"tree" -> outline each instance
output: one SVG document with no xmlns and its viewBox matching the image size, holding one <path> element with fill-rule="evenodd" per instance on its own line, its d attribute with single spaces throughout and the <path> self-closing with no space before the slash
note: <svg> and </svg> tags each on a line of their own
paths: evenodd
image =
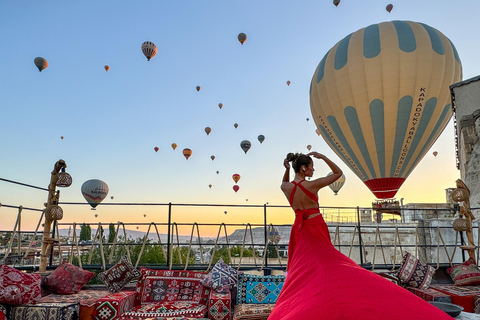
<svg viewBox="0 0 480 320">
<path fill-rule="evenodd" d="M 115 238 L 115 234 L 116 230 L 115 229 L 115 225 L 112 223 L 110 223 L 109 226 L 109 230 L 108 243 L 113 243 Z"/>
<path fill-rule="evenodd" d="M 91 240 L 91 229 L 90 225 L 86 225 L 84 222 L 82 226 L 81 225 L 80 237 L 80 241 L 86 241 Z"/>
<path fill-rule="evenodd" d="M 267 246 L 267 257 L 270 258 L 278 258 L 277 249 L 276 251 L 276 246 L 270 242 Z"/>
</svg>

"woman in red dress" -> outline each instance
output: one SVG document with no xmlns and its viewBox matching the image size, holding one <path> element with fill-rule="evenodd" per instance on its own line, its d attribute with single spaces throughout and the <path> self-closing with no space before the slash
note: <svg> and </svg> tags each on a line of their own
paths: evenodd
<svg viewBox="0 0 480 320">
<path fill-rule="evenodd" d="M 397 320 L 428 319 L 453 319 L 444 312 L 399 286 L 359 266 L 352 260 L 341 253 L 332 245 L 328 229 L 319 210 L 317 194 L 320 189 L 336 181 L 342 174 L 340 168 L 325 156 L 315 151 L 308 154 L 289 154 L 284 162 L 285 172 L 281 188 L 295 213 L 295 221 L 292 228 L 289 245 L 287 276 L 277 302 L 268 320 L 275 320 L 358 319 L 373 320 L 380 319 Z M 323 160 L 334 173 L 328 176 L 305 182 L 305 177 L 312 177 L 314 170 L 311 156 Z M 290 167 L 291 161 L 295 172 L 295 179 L 289 183 Z"/>
</svg>

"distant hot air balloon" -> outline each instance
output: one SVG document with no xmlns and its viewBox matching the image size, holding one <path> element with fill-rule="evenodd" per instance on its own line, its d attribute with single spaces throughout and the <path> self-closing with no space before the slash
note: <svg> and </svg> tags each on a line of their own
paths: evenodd
<svg viewBox="0 0 480 320">
<path fill-rule="evenodd" d="M 176 143 L 172 143 L 171 146 L 174 151 L 177 147 L 177 144 Z"/>
<path fill-rule="evenodd" d="M 137 225 L 136 229 L 138 230 L 139 228 Z"/>
<path fill-rule="evenodd" d="M 240 145 L 242 149 L 245 153 L 246 154 L 249 150 L 251 147 L 251 142 L 248 140 L 243 140 L 240 144 Z"/>
<path fill-rule="evenodd" d="M 438 154 L 438 152 L 436 151 L 433 152 L 434 157 L 436 157 Z"/>
<path fill-rule="evenodd" d="M 210 155 L 212 156 L 210 157 L 212 161 L 216 158 L 215 157 L 214 155 Z"/>
<path fill-rule="evenodd" d="M 196 88 L 197 92 L 201 90 L 201 87 L 200 86 L 196 86 Z"/>
<path fill-rule="evenodd" d="M 340 0 L 333 0 L 333 4 L 337 7 L 340 3 Z"/>
<path fill-rule="evenodd" d="M 142 215 L 145 217 L 143 218 L 146 218 L 146 214 Z"/>
<path fill-rule="evenodd" d="M 159 148 L 158 147 L 154 147 L 155 152 L 158 152 L 159 150 Z"/>
<path fill-rule="evenodd" d="M 216 171 L 216 174 L 219 174 L 219 171 Z"/>
<path fill-rule="evenodd" d="M 237 128 L 238 128 L 238 123 L 234 123 L 234 127 Z"/>
<path fill-rule="evenodd" d="M 112 201 L 114 198 L 114 196 L 111 196 Z"/>
<path fill-rule="evenodd" d="M 61 140 L 65 139 L 64 138 L 64 136 L 61 136 Z"/>
<path fill-rule="evenodd" d="M 91 206 L 93 211 L 97 205 L 102 202 L 107 195 L 109 191 L 108 185 L 104 182 L 100 180 L 96 179 L 85 181 L 82 185 L 81 190 L 82 194 L 86 200 Z"/>
<path fill-rule="evenodd" d="M 238 41 L 243 45 L 247 38 L 246 34 L 244 33 L 240 33 L 238 36 Z"/>
<path fill-rule="evenodd" d="M 107 65 L 104 66 L 105 71 L 109 71 L 110 67 Z"/>
<path fill-rule="evenodd" d="M 393 7 L 393 5 L 392 4 L 388 4 L 386 7 L 386 11 L 390 13 L 392 11 Z"/>
<path fill-rule="evenodd" d="M 34 60 L 34 64 L 36 65 L 40 72 L 48 67 L 48 61 L 45 59 L 41 57 L 36 57 Z"/>
<path fill-rule="evenodd" d="M 240 187 L 238 185 L 234 185 L 233 188 L 233 189 L 236 193 L 238 191 Z"/>
<path fill-rule="evenodd" d="M 151 58 L 153 58 L 157 53 L 157 48 L 155 44 L 149 41 L 146 41 L 141 45 L 142 51 L 146 57 L 149 62 Z"/>
<path fill-rule="evenodd" d="M 227 214 L 227 211 L 224 211 L 224 214 Z"/>
<path fill-rule="evenodd" d="M 309 118 L 306 118 L 306 121 L 309 121 Z"/>
<path fill-rule="evenodd" d="M 312 147 L 311 145 L 307 145 L 308 152 L 309 151 L 310 151 Z"/>
<path fill-rule="evenodd" d="M 183 151 L 183 154 L 185 157 L 187 161 L 188 159 L 192 154 L 192 150 L 188 148 L 185 148 Z"/>
<path fill-rule="evenodd" d="M 209 188 L 212 188 L 212 184 L 209 184 Z"/>
<path fill-rule="evenodd" d="M 317 128 L 315 131 L 317 135 L 320 135 L 321 134 L 319 129 Z"/>
<path fill-rule="evenodd" d="M 221 103 L 219 103 L 218 106 L 221 110 L 223 106 L 223 104 Z"/>
<path fill-rule="evenodd" d="M 236 184 L 240 179 L 242 177 L 238 174 L 234 174 L 233 173 L 232 178 Z"/>
<path fill-rule="evenodd" d="M 289 81 L 286 82 L 287 86 L 289 86 L 291 82 Z"/>
<path fill-rule="evenodd" d="M 263 135 L 259 135 L 258 138 L 259 142 L 262 143 L 263 143 L 264 139 L 265 141 L 265 136 Z"/>
<path fill-rule="evenodd" d="M 99 217 L 98 216 L 98 214 L 95 214 L 95 218 Z"/>
<path fill-rule="evenodd" d="M 339 191 L 343 186 L 345 184 L 346 178 L 344 174 L 342 174 L 342 176 L 333 183 L 329 185 L 330 189 L 334 192 L 334 195 L 337 195 Z M 334 172 L 330 172 L 327 176 L 334 174 L 332 173 Z"/>
<path fill-rule="evenodd" d="M 452 113 L 449 85 L 462 80 L 462 67 L 457 51 L 449 39 L 439 31 L 425 24 L 408 21 L 393 21 L 370 25 L 347 36 L 328 51 L 320 62 L 312 78 L 310 90 L 310 101 L 312 116 L 325 141 L 355 174 L 362 180 L 378 199 L 393 198 L 403 183 L 436 140 L 450 120 Z"/>
<path fill-rule="evenodd" d="M 211 131 L 211 128 L 209 127 L 207 127 L 204 129 L 207 135 L 209 135 Z"/>
</svg>

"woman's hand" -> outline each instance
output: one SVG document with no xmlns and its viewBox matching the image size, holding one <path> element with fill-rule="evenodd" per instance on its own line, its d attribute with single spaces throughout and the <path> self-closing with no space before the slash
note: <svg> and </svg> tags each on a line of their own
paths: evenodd
<svg viewBox="0 0 480 320">
<path fill-rule="evenodd" d="M 326 157 L 324 155 L 319 153 L 315 151 L 312 152 L 308 153 L 307 156 L 312 156 L 318 159 L 322 159 Z"/>
<path fill-rule="evenodd" d="M 284 160 L 284 166 L 288 171 L 290 168 L 290 164 L 287 158 L 285 159 Z"/>
</svg>

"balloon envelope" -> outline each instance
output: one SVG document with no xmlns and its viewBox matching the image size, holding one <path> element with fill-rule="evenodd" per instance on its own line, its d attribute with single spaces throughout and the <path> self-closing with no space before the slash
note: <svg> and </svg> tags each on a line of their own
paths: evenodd
<svg viewBox="0 0 480 320">
<path fill-rule="evenodd" d="M 45 59 L 41 57 L 36 57 L 34 60 L 34 64 L 36 65 L 40 72 L 48 67 L 48 61 Z"/>
<path fill-rule="evenodd" d="M 153 58 L 157 53 L 157 48 L 155 44 L 154 43 L 149 41 L 146 41 L 141 45 L 142 51 L 146 57 L 149 62 L 151 58 Z"/>
<path fill-rule="evenodd" d="M 236 193 L 238 191 L 240 187 L 238 185 L 234 185 L 233 188 L 233 189 Z"/>
<path fill-rule="evenodd" d="M 206 134 L 209 135 L 211 131 L 211 128 L 210 127 L 206 127 L 205 130 Z"/>
<path fill-rule="evenodd" d="M 287 86 L 289 86 L 291 82 L 289 81 L 286 82 Z"/>
<path fill-rule="evenodd" d="M 176 143 L 172 143 L 171 146 L 174 151 L 177 147 L 177 144 Z"/>
<path fill-rule="evenodd" d="M 104 66 L 105 71 L 109 71 L 110 67 L 107 65 Z"/>
<path fill-rule="evenodd" d="M 333 0 L 333 4 L 337 7 L 340 3 L 340 0 Z"/>
<path fill-rule="evenodd" d="M 238 36 L 238 38 L 239 42 L 243 45 L 244 42 L 246 41 L 247 37 L 245 33 L 240 33 Z"/>
<path fill-rule="evenodd" d="M 223 104 L 221 103 L 219 103 L 218 106 L 221 110 L 223 106 Z"/>
<path fill-rule="evenodd" d="M 265 136 L 263 135 L 259 135 L 258 138 L 259 142 L 262 143 L 263 143 L 264 139 L 265 141 Z"/>
<path fill-rule="evenodd" d="M 234 127 L 237 128 L 238 128 L 238 123 L 234 123 Z"/>
<path fill-rule="evenodd" d="M 346 178 L 344 174 L 342 174 L 342 176 L 333 183 L 329 185 L 330 189 L 334 192 L 335 195 L 337 195 L 339 191 L 343 186 L 345 184 Z M 327 176 L 334 174 L 332 173 L 334 172 L 330 172 Z"/>
<path fill-rule="evenodd" d="M 449 85 L 462 79 L 461 63 L 454 45 L 441 32 L 425 24 L 408 21 L 393 21 L 375 24 L 359 30 L 347 36 L 330 49 L 320 62 L 312 78 L 310 92 L 310 105 L 313 118 L 324 139 L 331 148 L 379 199 L 393 198 L 400 187 L 441 133 L 452 115 Z"/>
<path fill-rule="evenodd" d="M 213 155 L 210 157 L 212 161 L 215 159 L 215 156 Z"/>
<path fill-rule="evenodd" d="M 386 7 L 386 11 L 390 13 L 392 11 L 393 7 L 393 5 L 392 4 L 388 4 Z"/>
<path fill-rule="evenodd" d="M 239 181 L 241 176 L 238 174 L 234 174 L 233 173 L 232 178 L 235 182 L 236 183 Z"/>
<path fill-rule="evenodd" d="M 201 90 L 201 87 L 200 86 L 196 86 L 196 90 L 199 91 Z"/>
<path fill-rule="evenodd" d="M 81 190 L 82 194 L 86 200 L 91 206 L 94 209 L 98 204 L 102 202 L 107 195 L 109 191 L 108 185 L 104 182 L 100 180 L 96 179 L 90 179 L 92 180 L 85 181 L 82 185 Z"/>
<path fill-rule="evenodd" d="M 248 140 L 243 140 L 240 145 L 242 149 L 245 153 L 246 154 L 249 150 L 251 147 L 251 142 Z"/>
<path fill-rule="evenodd" d="M 155 152 L 158 152 L 159 150 L 159 148 L 158 147 L 154 147 Z"/>
<path fill-rule="evenodd" d="M 437 151 L 434 151 L 433 154 L 435 157 L 439 154 L 438 153 Z"/>
<path fill-rule="evenodd" d="M 183 154 L 187 160 L 188 160 L 188 159 L 192 154 L 192 150 L 188 148 L 186 148 L 183 150 Z"/>
<path fill-rule="evenodd" d="M 312 147 L 311 145 L 307 145 L 308 152 L 309 151 L 310 151 Z"/>
</svg>

